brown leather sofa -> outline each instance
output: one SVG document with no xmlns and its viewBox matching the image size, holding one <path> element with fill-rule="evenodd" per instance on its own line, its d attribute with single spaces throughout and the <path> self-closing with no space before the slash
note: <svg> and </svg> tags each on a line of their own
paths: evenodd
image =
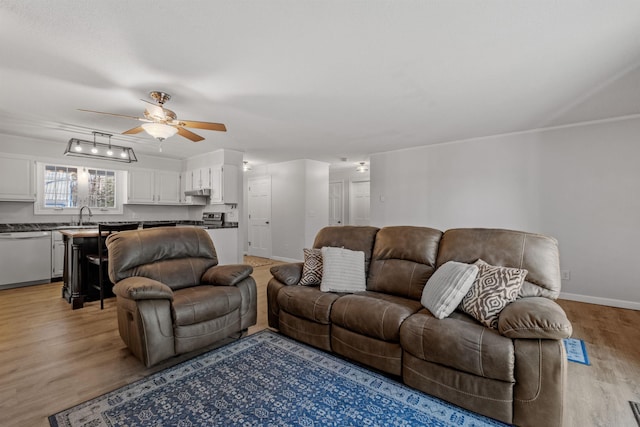
<svg viewBox="0 0 640 427">
<path fill-rule="evenodd" d="M 107 243 L 109 258 L 109 274 L 117 299 L 117 316 L 120 336 L 136 357 L 148 367 L 176 355 L 211 346 L 229 338 L 239 338 L 246 329 L 256 323 L 257 315 L 256 283 L 251 276 L 253 269 L 250 265 L 218 265 L 214 244 L 205 229 L 186 227 L 166 227 L 122 232 L 109 236 Z"/>
<path fill-rule="evenodd" d="M 405 226 L 383 228 L 346 226 L 323 228 L 316 237 L 313 248 L 332 246 L 365 252 L 366 291 L 349 294 L 321 292 L 318 286 L 296 286 L 301 277 L 303 262 L 275 266 L 267 289 L 269 325 L 290 337 L 401 378 L 408 385 L 472 411 L 518 426 L 558 426 L 562 424 L 566 371 L 566 359 L 562 338 L 571 336 L 572 328 L 564 312 L 553 300 L 558 297 L 561 286 L 557 242 L 552 238 L 524 232 L 490 229 L 455 229 L 444 232 L 430 228 Z M 489 328 L 459 310 L 439 321 L 420 302 L 423 288 L 433 272 L 447 261 L 474 263 L 479 258 L 493 265 L 527 269 L 528 273 L 516 301 L 508 305 L 500 314 L 498 330 Z"/>
</svg>

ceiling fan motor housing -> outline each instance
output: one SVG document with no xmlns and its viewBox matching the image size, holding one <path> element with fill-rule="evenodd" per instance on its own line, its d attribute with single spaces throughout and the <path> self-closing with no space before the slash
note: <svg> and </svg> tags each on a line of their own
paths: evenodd
<svg viewBox="0 0 640 427">
<path fill-rule="evenodd" d="M 160 91 L 153 91 L 149 94 L 152 99 L 154 99 L 158 104 L 163 105 L 167 100 L 168 102 L 171 98 L 172 97 L 168 94 Z"/>
</svg>

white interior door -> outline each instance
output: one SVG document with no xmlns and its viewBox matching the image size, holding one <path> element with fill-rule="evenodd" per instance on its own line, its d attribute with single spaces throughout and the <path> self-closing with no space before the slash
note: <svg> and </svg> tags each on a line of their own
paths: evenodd
<svg viewBox="0 0 640 427">
<path fill-rule="evenodd" d="M 248 194 L 249 234 L 248 255 L 270 258 L 271 254 L 271 229 L 270 225 L 271 219 L 271 178 L 267 175 L 266 177 L 250 178 L 248 182 Z"/>
<path fill-rule="evenodd" d="M 350 225 L 370 225 L 370 181 L 356 181 L 351 183 L 350 192 Z"/>
<path fill-rule="evenodd" d="M 337 181 L 329 183 L 329 225 L 343 225 L 344 221 L 344 217 L 343 202 L 344 198 L 343 191 L 343 181 Z"/>
</svg>

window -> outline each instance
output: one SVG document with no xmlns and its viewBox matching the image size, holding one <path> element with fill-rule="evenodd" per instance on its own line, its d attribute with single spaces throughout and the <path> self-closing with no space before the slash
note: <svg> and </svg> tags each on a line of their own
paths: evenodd
<svg viewBox="0 0 640 427">
<path fill-rule="evenodd" d="M 38 202 L 35 210 L 36 214 L 47 214 L 74 211 L 85 205 L 98 209 L 100 213 L 122 213 L 122 205 L 118 206 L 118 194 L 121 190 L 121 171 L 82 167 L 44 164 L 38 163 Z"/>
<path fill-rule="evenodd" d="M 115 188 L 116 180 L 114 171 L 92 169 L 88 169 L 88 179 L 89 189 L 88 194 L 89 200 L 87 204 L 91 207 L 106 208 L 115 208 Z"/>
<path fill-rule="evenodd" d="M 45 165 L 44 190 L 44 208 L 62 208 L 77 207 L 77 195 L 78 179 L 77 168 L 73 167 Z"/>
</svg>

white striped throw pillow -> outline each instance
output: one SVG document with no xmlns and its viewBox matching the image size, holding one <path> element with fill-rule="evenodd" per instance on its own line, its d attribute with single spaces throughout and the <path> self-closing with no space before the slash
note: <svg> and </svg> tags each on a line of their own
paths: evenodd
<svg viewBox="0 0 640 427">
<path fill-rule="evenodd" d="M 470 289 L 478 273 L 479 269 L 477 266 L 453 261 L 448 261 L 439 267 L 428 280 L 423 290 L 421 301 L 422 305 L 430 311 L 436 318 L 441 319 L 448 317 L 457 307 Z"/>
<path fill-rule="evenodd" d="M 321 249 L 323 261 L 323 269 L 322 280 L 320 290 L 324 292 L 339 292 L 352 293 L 366 290 L 365 265 L 364 251 L 352 251 L 344 248 L 328 247 L 324 247 Z"/>
</svg>

